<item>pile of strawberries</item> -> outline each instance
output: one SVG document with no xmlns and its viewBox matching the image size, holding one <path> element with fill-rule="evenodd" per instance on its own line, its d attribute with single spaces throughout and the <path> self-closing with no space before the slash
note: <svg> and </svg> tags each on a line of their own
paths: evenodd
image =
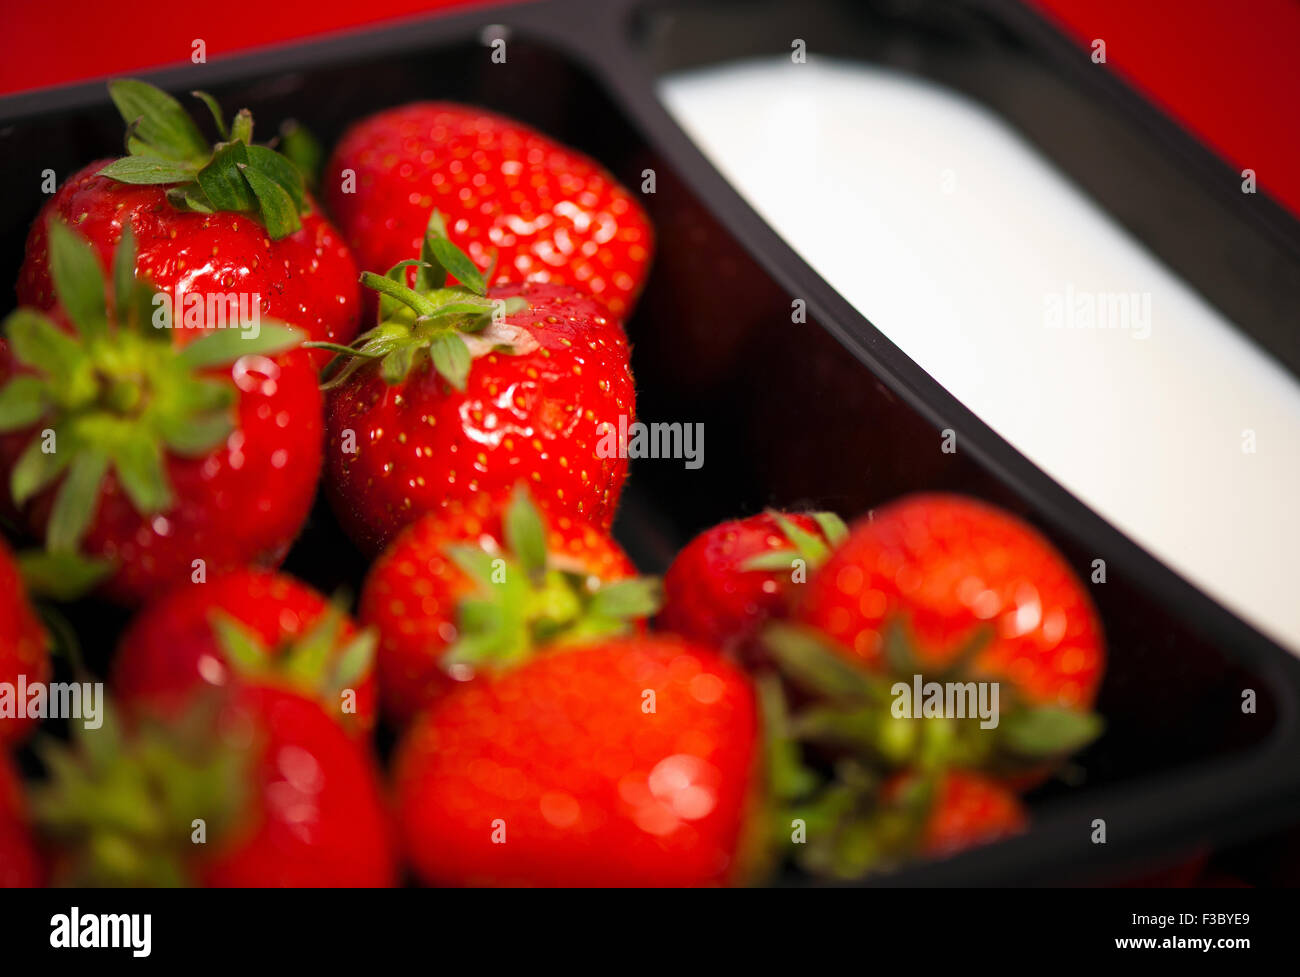
<svg viewBox="0 0 1300 977">
<path fill-rule="evenodd" d="M 33 223 L 0 353 L 0 509 L 13 545 L 0 558 L 0 884 L 284 886 L 747 884 L 796 868 L 822 878 L 852 879 L 1021 830 L 1027 817 L 1018 797 L 1100 732 L 1092 708 L 1106 657 L 1098 617 L 1080 581 L 1046 539 L 1014 517 L 971 499 L 929 494 L 905 498 L 846 525 L 833 514 L 765 512 L 709 529 L 683 549 L 662 582 L 641 577 L 610 531 L 628 465 L 596 445 L 635 417 L 635 393 L 624 326 L 648 272 L 654 234 L 638 201 L 597 164 L 512 120 L 453 103 L 417 103 L 381 112 L 349 128 L 319 174 L 298 139 L 260 144 L 247 110 L 228 120 L 206 94 L 215 144 L 171 95 L 129 79 L 109 86 L 127 126 L 127 156 L 91 163 L 64 183 Z M 107 674 L 108 702 L 95 728 L 68 715 L 68 741 L 38 733 L 22 767 L 13 758 L 37 726 L 32 695 L 55 701 L 55 676 L 91 683 L 53 603 L 86 593 L 133 610 Z M 356 607 L 279 571 L 320 490 L 370 565 Z M 928 681 L 999 689 L 997 720 L 899 706 Z"/>
</svg>

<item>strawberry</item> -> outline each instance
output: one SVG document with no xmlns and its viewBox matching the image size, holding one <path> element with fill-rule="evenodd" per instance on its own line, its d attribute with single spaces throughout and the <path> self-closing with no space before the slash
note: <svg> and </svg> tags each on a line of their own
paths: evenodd
<svg viewBox="0 0 1300 977">
<path fill-rule="evenodd" d="M 1088 593 L 1060 554 L 1034 530 L 1008 514 L 973 499 L 947 495 L 914 495 L 875 512 L 874 517 L 856 522 L 849 536 L 808 584 L 798 616 L 833 639 L 843 654 L 873 670 L 884 666 L 888 625 L 899 624 L 912 635 L 920 666 L 935 670 L 950 666 L 983 630 L 987 638 L 966 663 L 968 674 L 1007 682 L 1030 703 L 1084 710 L 1093 704 L 1104 668 L 1105 652 L 1100 623 Z"/>
<path fill-rule="evenodd" d="M 6 753 L 0 752 L 0 888 L 34 888 L 44 883 L 44 867 L 30 828 L 21 783 L 12 761 Z"/>
<path fill-rule="evenodd" d="M 324 171 L 327 200 L 363 267 L 386 268 L 418 252 L 433 208 L 445 213 L 451 236 L 488 275 L 490 284 L 526 281 L 579 287 L 602 302 L 609 315 L 625 320 L 646 277 L 654 235 L 645 213 L 630 193 L 597 163 L 515 121 L 477 108 L 442 102 L 419 102 L 383 111 L 352 126 L 341 139 Z"/>
<path fill-rule="evenodd" d="M 214 887 L 391 886 L 397 870 L 377 769 L 365 751 L 315 701 L 288 690 L 261 684 L 222 689 L 161 724 L 146 719 L 125 728 L 111 708 L 100 730 L 73 729 L 77 740 L 70 747 L 52 748 L 49 780 L 33 792 L 33 810 L 40 828 L 54 844 L 54 881 L 74 885 L 200 885 Z"/>
<path fill-rule="evenodd" d="M 657 619 L 658 626 L 706 644 L 723 645 L 748 639 L 768 617 L 785 617 L 795 583 L 805 583 L 808 575 L 829 556 L 829 547 L 840 541 L 847 531 L 841 521 L 831 513 L 787 514 L 770 511 L 746 518 L 724 522 L 696 536 L 677 556 L 664 576 L 664 605 Z"/>
<path fill-rule="evenodd" d="M 958 496 L 920 495 L 901 500 L 858 522 L 802 590 L 791 623 L 772 623 L 760 637 L 763 650 L 798 693 L 792 727 L 801 741 L 883 768 L 980 769 L 1000 777 L 1005 785 L 1026 788 L 1040 781 L 1057 762 L 1100 735 L 1101 720 L 1088 711 L 1100 683 L 1105 653 L 1100 627 L 1089 597 L 1062 557 L 1033 529 L 991 506 Z"/>
<path fill-rule="evenodd" d="M 388 278 L 365 272 L 362 280 L 382 294 L 380 325 L 357 339 L 353 349 L 334 348 L 351 360 L 330 376 L 327 407 L 328 457 L 325 487 L 343 527 L 365 551 L 376 552 L 405 525 L 448 502 L 482 493 L 501 499 L 520 481 L 526 481 L 544 510 L 609 528 L 628 465 L 613 436 L 622 417 L 633 419 L 635 407 L 628 345 L 622 327 L 603 313 L 593 300 L 566 286 L 531 283 L 488 290 L 472 264 L 446 239 L 440 215 L 435 211 L 423 249 L 414 290 L 399 283 L 405 264 L 393 269 Z M 432 286 L 445 278 L 444 269 L 466 284 L 451 289 Z"/>
<path fill-rule="evenodd" d="M 0 684 L 16 690 L 21 675 L 30 684 L 48 682 L 52 672 L 48 637 L 27 597 L 18 563 L 0 539 Z M 4 694 L 0 691 L 0 749 L 17 742 L 27 735 L 34 721 L 30 716 L 18 718 L 16 709 L 11 712 L 6 706 Z"/>
<path fill-rule="evenodd" d="M 121 637 L 113 666 L 112 686 L 124 709 L 153 708 L 170 715 L 183 708 L 199 688 L 226 685 L 231 679 L 284 685 L 314 696 L 348 728 L 364 734 L 374 726 L 374 634 L 359 633 L 348 617 L 312 588 L 287 575 L 263 570 L 241 569 L 218 575 L 202 585 L 185 581 L 139 612 Z"/>
<path fill-rule="evenodd" d="M 256 337 L 231 330 L 209 331 L 188 341 L 148 325 L 154 292 L 135 277 L 134 235 L 126 231 L 115 255 L 110 295 L 92 247 L 57 220 L 50 225 L 50 251 L 58 304 L 46 314 L 22 307 L 3 322 L 8 345 L 0 345 L 0 470 L 28 528 L 54 553 L 81 552 L 115 566 L 102 588 L 112 598 L 130 604 L 184 579 L 249 563 L 274 565 L 282 558 L 308 513 L 321 463 L 322 399 L 306 353 L 294 350 L 302 334 L 277 323 L 262 323 Z"/>
<path fill-rule="evenodd" d="M 693 886 L 734 882 L 746 873 L 741 844 L 756 782 L 757 734 L 754 696 L 745 676 L 711 650 L 667 637 L 633 637 L 556 651 L 489 679 L 460 687 L 439 701 L 413 725 L 397 751 L 395 775 L 399 831 L 417 877 L 428 883 L 452 885 L 608 886 Z"/>
<path fill-rule="evenodd" d="M 91 245 L 106 271 L 125 228 L 131 228 L 139 244 L 135 272 L 174 300 L 174 325 L 186 328 L 228 326 L 229 307 L 217 309 L 216 297 L 233 297 L 262 318 L 289 322 L 317 340 L 347 343 L 356 334 L 361 310 L 357 267 L 339 232 L 324 218 L 304 187 L 302 175 L 286 157 L 252 142 L 253 117 L 244 109 L 227 127 L 211 97 L 200 94 L 210 107 L 222 141 L 210 147 L 191 117 L 168 94 L 137 80 L 120 80 L 109 84 L 110 94 L 128 126 L 128 157 L 94 162 L 71 177 L 45 205 L 30 231 L 17 287 L 19 303 L 48 311 L 57 303 L 47 228 L 53 220 L 72 225 Z M 329 358 L 320 352 L 312 355 L 320 366 Z"/>
<path fill-rule="evenodd" d="M 624 552 L 605 531 L 562 515 L 547 526 L 521 490 L 505 511 L 484 495 L 430 514 L 406 529 L 372 567 L 364 585 L 360 605 L 360 619 L 379 630 L 378 666 L 385 709 L 399 724 L 407 722 L 421 708 L 480 670 L 517 665 L 536 648 L 626 632 L 654 610 L 656 585 L 651 581 L 634 579 L 635 570 Z"/>
</svg>

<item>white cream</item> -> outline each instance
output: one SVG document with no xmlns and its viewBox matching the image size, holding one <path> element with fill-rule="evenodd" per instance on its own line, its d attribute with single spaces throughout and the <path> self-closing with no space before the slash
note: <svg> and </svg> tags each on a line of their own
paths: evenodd
<svg viewBox="0 0 1300 977">
<path fill-rule="evenodd" d="M 1089 200 L 1008 126 L 986 109 L 953 92 L 876 68 L 812 58 L 804 65 L 780 57 L 681 74 L 663 82 L 660 96 L 682 126 L 744 197 L 814 269 L 924 369 L 1012 444 L 1127 534 L 1265 633 L 1300 652 L 1300 385 Z M 1130 314 L 1129 328 L 1052 327 L 1106 294 L 1129 297 L 1110 308 Z"/>
</svg>

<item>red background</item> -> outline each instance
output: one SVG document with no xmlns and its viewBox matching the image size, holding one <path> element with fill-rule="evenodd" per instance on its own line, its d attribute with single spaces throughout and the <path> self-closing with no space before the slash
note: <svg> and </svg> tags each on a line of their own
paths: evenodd
<svg viewBox="0 0 1300 977">
<path fill-rule="evenodd" d="M 1300 217 L 1300 0 L 1029 0 L 1079 39 L 1083 52 L 1094 37 L 1106 40 L 1109 65 L 1237 168 L 1253 167 L 1262 187 Z M 0 67 L 0 94 L 124 73 L 188 59 L 193 38 L 204 38 L 209 61 L 240 49 L 268 45 L 445 8 L 472 6 L 481 0 L 312 0 L 308 28 L 302 6 L 266 4 L 166 5 L 93 3 L 88 0 L 7 0 L 0 9 L 0 37 L 5 38 Z"/>
</svg>

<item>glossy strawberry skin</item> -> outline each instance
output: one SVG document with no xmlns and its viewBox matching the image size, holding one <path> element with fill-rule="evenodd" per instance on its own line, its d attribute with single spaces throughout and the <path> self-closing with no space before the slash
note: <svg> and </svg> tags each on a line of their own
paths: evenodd
<svg viewBox="0 0 1300 977">
<path fill-rule="evenodd" d="M 491 289 L 492 298 L 524 297 L 530 308 L 506 319 L 532 335 L 539 347 L 521 356 L 492 352 L 473 360 L 465 392 L 455 391 L 423 358 L 403 383 L 389 386 L 374 366 L 367 366 L 329 394 L 326 410 L 327 445 L 326 489 L 341 524 L 364 551 L 377 552 L 405 525 L 449 502 L 483 493 L 499 500 L 522 481 L 544 511 L 609 527 L 627 471 L 626 458 L 598 456 L 605 424 L 618 431 L 620 414 L 635 419 L 635 398 L 627 341 L 621 325 L 604 314 L 593 300 L 566 286 L 529 284 Z M 350 431 L 357 452 L 345 451 Z"/>
<path fill-rule="evenodd" d="M 742 640 L 752 636 L 765 619 L 786 615 L 794 587 L 792 567 L 780 570 L 744 569 L 746 562 L 767 552 L 792 549 L 792 543 L 772 513 L 762 513 L 743 519 L 724 522 L 698 535 L 680 551 L 664 576 L 664 604 L 657 620 L 658 626 L 697 641 L 718 646 Z M 814 518 L 805 514 L 786 515 L 798 528 L 825 539 Z"/>
<path fill-rule="evenodd" d="M 286 690 L 262 686 L 244 686 L 221 716 L 221 735 L 246 749 L 251 731 L 254 752 L 247 805 L 230 830 L 209 842 L 214 848 L 197 863 L 197 880 L 206 887 L 385 887 L 395 884 L 397 871 L 391 823 L 386 812 L 378 770 L 365 748 L 349 737 L 318 703 Z"/>
<path fill-rule="evenodd" d="M 32 888 L 44 885 L 46 872 L 27 820 L 25 804 L 19 774 L 7 753 L 0 752 L 0 888 Z"/>
<path fill-rule="evenodd" d="M 597 298 L 613 316 L 625 319 L 644 282 L 653 246 L 653 232 L 646 215 L 632 195 L 595 162 L 514 121 L 477 108 L 450 103 L 420 102 L 386 110 L 359 122 L 345 133 L 326 167 L 322 182 L 331 212 L 336 216 L 362 267 L 382 273 L 396 263 L 419 254 L 431 211 L 436 207 L 446 216 L 449 236 L 485 272 L 497 255 L 496 282 L 528 280 L 577 286 Z M 344 171 L 355 173 L 354 192 L 345 192 Z"/>
<path fill-rule="evenodd" d="M 238 393 L 237 426 L 223 445 L 197 459 L 168 456 L 164 464 L 176 501 L 171 511 L 149 518 L 137 513 L 110 470 L 99 493 L 95 514 L 82 545 L 83 553 L 112 560 L 118 568 L 100 588 L 106 597 L 133 606 L 193 576 L 195 560 L 202 560 L 207 575 L 245 565 L 276 566 L 283 559 L 309 512 L 322 463 L 322 399 L 314 369 L 302 351 L 276 357 L 246 356 L 212 375 L 229 375 Z M 23 518 L 34 535 L 43 536 L 58 485 L 57 481 L 26 504 Z M 23 450 L 40 431 L 32 429 L 0 436 L 0 478 L 6 479 Z M 0 342 L 0 387 L 18 367 Z"/>
<path fill-rule="evenodd" d="M 560 886 L 697 886 L 735 882 L 744 868 L 738 852 L 751 797 L 757 751 L 756 706 L 746 677 L 713 651 L 669 638 L 633 638 L 552 652 L 493 679 L 459 688 L 423 715 L 400 746 L 395 768 L 399 826 L 407 854 L 419 878 L 432 884 Z M 505 844 L 493 844 L 493 830 L 504 826 Z M 652 689 L 654 712 L 643 711 Z"/>
<path fill-rule="evenodd" d="M 19 304 L 49 310 L 56 302 L 48 268 L 47 221 L 55 216 L 72 226 L 93 245 L 107 273 L 124 225 L 129 221 L 138 243 L 137 274 L 170 295 L 178 288 L 189 294 L 256 293 L 260 298 L 260 317 L 280 320 L 305 331 L 311 339 L 347 344 L 357 333 L 361 312 L 359 271 L 340 233 L 316 210 L 303 216 L 301 230 L 273 242 L 258 221 L 240 213 L 188 213 L 177 210 L 166 199 L 164 186 L 130 185 L 94 175 L 111 160 L 100 160 L 75 173 L 44 206 L 29 232 L 17 286 Z M 318 368 L 330 359 L 329 352 L 312 351 L 313 362 Z"/>
<path fill-rule="evenodd" d="M 1093 704 L 1104 668 L 1105 652 L 1100 622 L 1085 588 L 1057 551 L 1037 532 L 1010 515 L 971 498 L 938 494 L 909 496 L 854 524 L 849 536 L 804 588 L 797 616 L 833 638 L 839 651 L 873 669 L 883 668 L 883 634 L 887 621 L 900 620 L 912 628 L 922 666 L 943 667 L 979 625 L 994 624 L 994 637 L 971 664 L 971 671 L 986 678 L 1013 682 L 1029 702 L 1085 709 Z"/>
<path fill-rule="evenodd" d="M 361 595 L 359 617 L 364 624 L 376 627 L 379 633 L 378 666 L 385 714 L 400 726 L 410 721 L 416 713 L 457 685 L 439 662 L 445 650 L 457 637 L 457 603 L 474 590 L 474 584 L 444 553 L 449 545 L 468 542 L 504 551 L 500 507 L 486 496 L 478 496 L 430 514 L 405 529 L 372 566 Z M 548 525 L 548 553 L 552 562 L 608 582 L 634 576 L 636 571 L 628 557 L 608 533 L 567 517 L 558 517 Z"/>
<path fill-rule="evenodd" d="M 213 614 L 222 613 L 257 634 L 269 651 L 282 651 L 288 642 L 308 634 L 330 608 L 325 596 L 287 574 L 251 569 L 239 569 L 210 578 L 204 583 L 183 582 L 139 612 L 121 637 L 113 664 L 112 687 L 118 700 L 125 708 L 174 715 L 204 686 L 221 686 L 240 680 L 229 664 L 212 624 Z M 343 713 L 333 690 L 320 690 L 321 705 L 348 729 L 363 734 L 374 728 L 376 687 L 373 666 L 355 685 L 355 713 Z M 357 632 L 352 620 L 343 619 L 335 646 L 338 650 Z"/>
<path fill-rule="evenodd" d="M 0 682 L 16 686 L 20 676 L 25 676 L 28 684 L 49 681 L 52 669 L 49 651 L 49 640 L 26 595 L 17 564 L 5 544 L 0 539 Z M 0 717 L 0 749 L 18 742 L 30 732 L 35 722 L 32 718 Z"/>
</svg>

